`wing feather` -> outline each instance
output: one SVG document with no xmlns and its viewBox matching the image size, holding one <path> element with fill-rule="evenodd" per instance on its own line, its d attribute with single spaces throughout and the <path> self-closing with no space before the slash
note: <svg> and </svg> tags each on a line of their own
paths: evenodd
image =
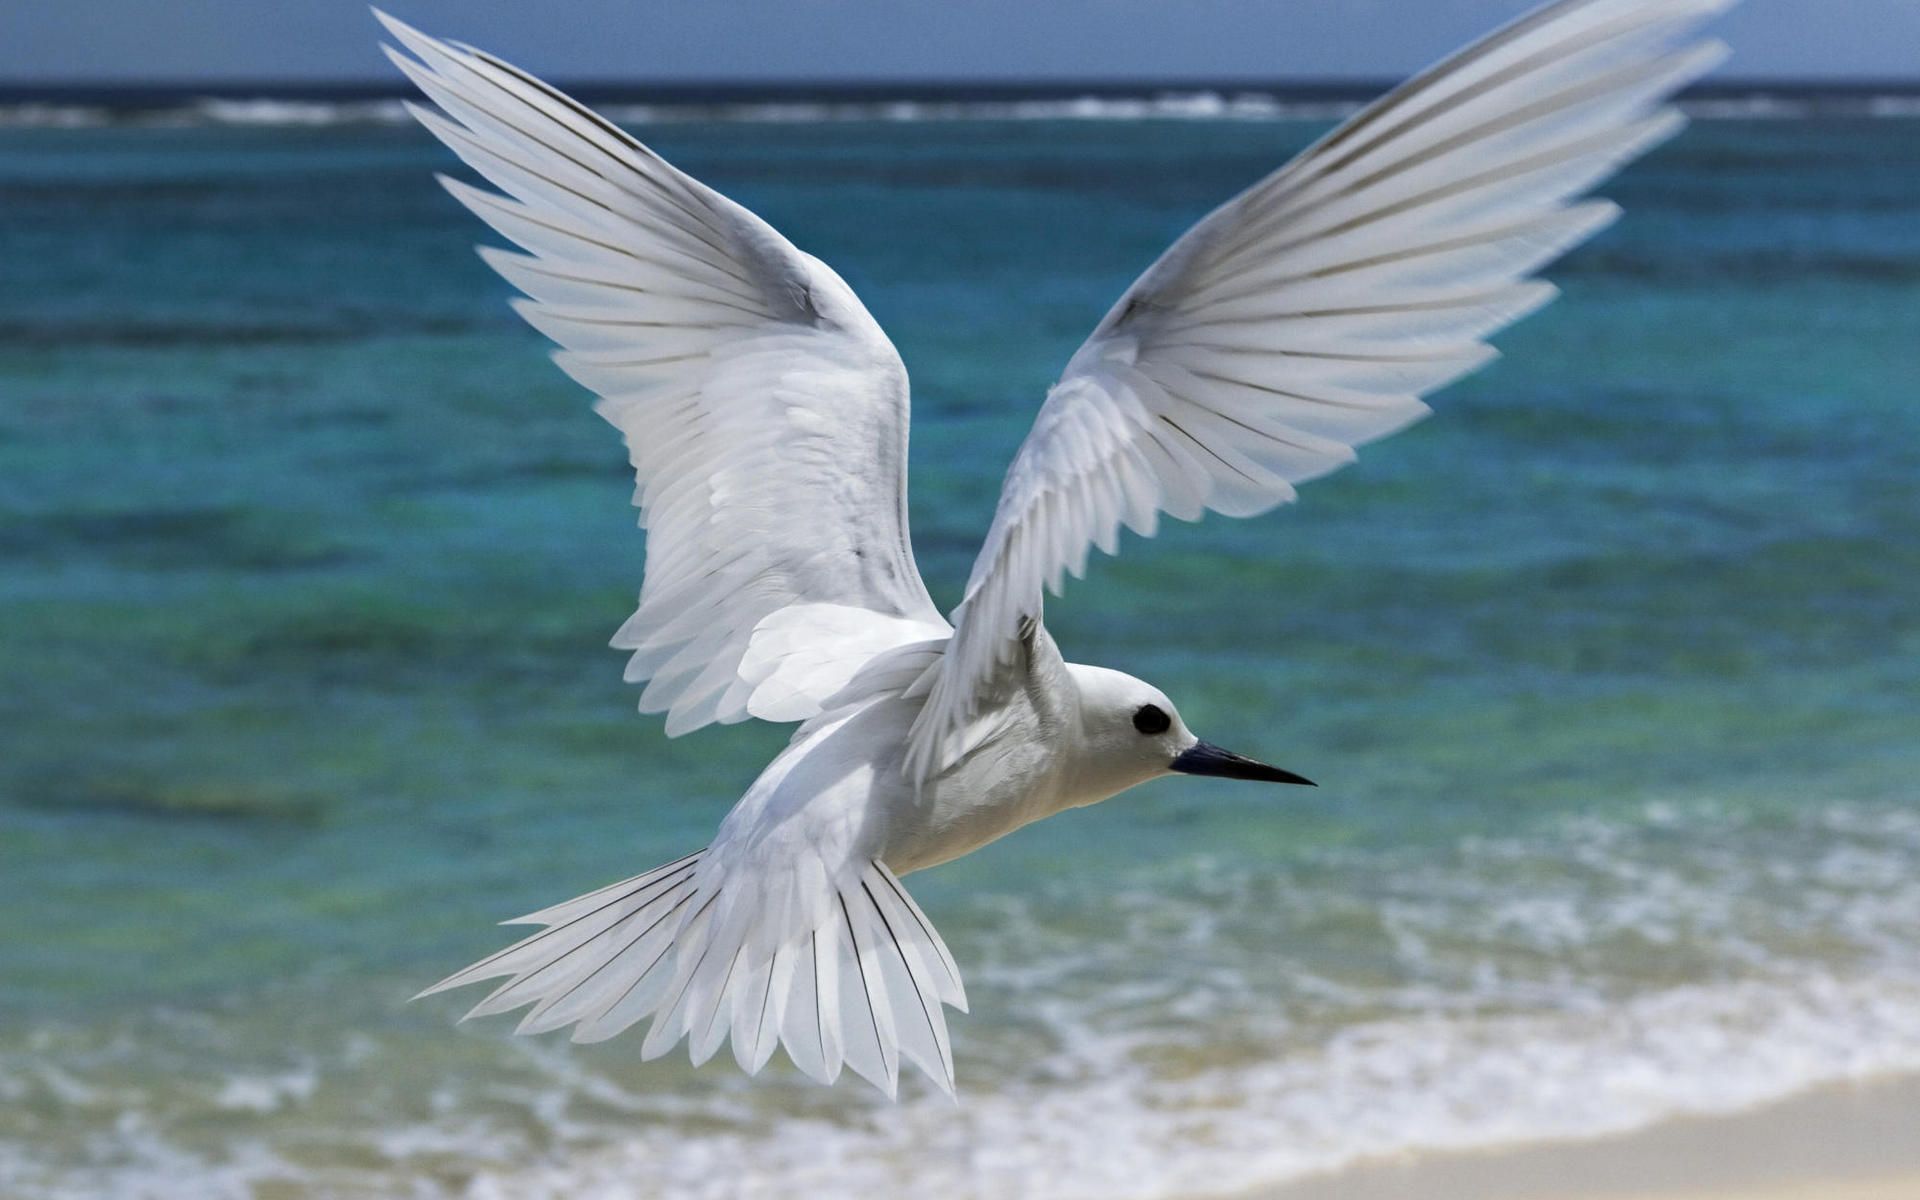
<svg viewBox="0 0 1920 1200">
<path fill-rule="evenodd" d="M 1354 460 L 1354 447 L 1402 428 L 1429 411 L 1421 399 L 1495 357 L 1483 339 L 1552 299 L 1554 289 L 1527 277 L 1615 219 L 1613 204 L 1578 199 L 1622 164 L 1673 134 L 1683 122 L 1665 100 L 1721 60 L 1725 48 L 1693 32 L 1734 0 L 1558 0 L 1490 35 L 1397 88 L 1204 219 L 1172 245 L 1113 306 L 1052 388 L 1004 481 L 999 507 L 953 620 L 956 629 L 913 730 L 907 772 L 924 780 L 953 758 L 959 730 L 1003 680 L 1023 623 L 1041 617 L 1044 591 L 1083 571 L 1090 546 L 1112 553 L 1122 525 L 1151 537 L 1158 512 L 1193 521 L 1207 511 L 1248 517 L 1293 499 L 1296 486 Z"/>
<path fill-rule="evenodd" d="M 443 177 L 453 197 L 524 253 L 485 247 L 483 259 L 523 293 L 515 311 L 559 346 L 556 362 L 601 398 L 595 408 L 627 441 L 648 548 L 638 608 L 613 639 L 631 654 L 626 677 L 648 683 L 642 710 L 666 713 L 668 734 L 749 717 L 807 720 L 872 652 L 947 633 L 912 560 L 905 511 L 908 381 L 896 352 L 845 282 L 751 213 L 679 171 L 632 137 L 560 92 L 488 54 L 437 40 L 381 14 L 401 48 L 386 53 L 440 110 L 408 106 L 424 126 L 499 192 Z M 762 626 L 781 612 L 782 646 L 816 651 L 806 669 L 782 669 L 778 653 L 753 653 L 755 681 L 740 674 Z M 754 685 L 777 680 L 762 705 Z"/>
</svg>

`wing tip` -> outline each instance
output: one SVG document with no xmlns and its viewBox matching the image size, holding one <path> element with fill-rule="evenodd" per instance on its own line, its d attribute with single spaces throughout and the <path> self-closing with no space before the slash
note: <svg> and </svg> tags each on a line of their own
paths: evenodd
<svg viewBox="0 0 1920 1200">
<path fill-rule="evenodd" d="M 461 977 L 467 973 L 467 969 L 462 969 L 417 992 L 408 998 L 407 1003 L 412 1003 L 456 988 L 478 980 L 467 980 L 463 981 Z M 460 1021 L 465 1021 L 468 1017 L 462 1017 Z"/>
<path fill-rule="evenodd" d="M 400 102 L 403 109 L 407 114 L 431 132 L 445 139 L 439 132 L 438 125 L 451 124 L 434 109 L 411 98 L 402 98 Z M 382 49 L 386 51 L 396 64 L 404 68 L 416 65 L 383 44 Z"/>
<path fill-rule="evenodd" d="M 408 56 L 399 49 L 390 43 L 382 41 L 378 45 L 380 50 L 386 58 L 405 74 L 411 76 L 414 71 L 425 69 L 423 64 Z"/>
<path fill-rule="evenodd" d="M 436 171 L 432 176 L 438 184 L 466 208 L 477 213 L 482 209 L 491 208 L 498 209 L 508 205 L 507 211 L 516 211 L 520 206 L 508 197 L 474 185 L 446 172 Z"/>
<path fill-rule="evenodd" d="M 1700 39 L 1685 52 L 1690 56 L 1696 56 L 1706 65 L 1700 68 L 1702 73 L 1710 71 L 1731 57 L 1734 52 L 1733 45 L 1723 38 L 1713 36 Z M 1730 4 L 1738 0 L 1729 0 Z"/>
<path fill-rule="evenodd" d="M 369 9 L 378 22 L 393 36 L 411 49 L 419 43 L 437 44 L 435 39 L 395 16 L 374 5 L 370 5 Z"/>
<path fill-rule="evenodd" d="M 1544 227 L 1558 231 L 1566 239 L 1552 255 L 1550 261 L 1559 259 L 1576 247 L 1608 229 L 1620 219 L 1625 210 L 1618 202 L 1602 197 L 1590 197 L 1568 205 L 1538 222 L 1534 228 Z"/>
</svg>

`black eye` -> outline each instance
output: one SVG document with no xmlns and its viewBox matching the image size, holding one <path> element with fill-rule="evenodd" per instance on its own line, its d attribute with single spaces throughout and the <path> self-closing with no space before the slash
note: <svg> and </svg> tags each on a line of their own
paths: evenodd
<svg viewBox="0 0 1920 1200">
<path fill-rule="evenodd" d="M 1140 733 L 1151 735 L 1162 733 L 1169 729 L 1171 724 L 1170 716 L 1158 707 L 1150 704 L 1141 707 L 1134 714 L 1132 720 L 1133 725 Z"/>
</svg>

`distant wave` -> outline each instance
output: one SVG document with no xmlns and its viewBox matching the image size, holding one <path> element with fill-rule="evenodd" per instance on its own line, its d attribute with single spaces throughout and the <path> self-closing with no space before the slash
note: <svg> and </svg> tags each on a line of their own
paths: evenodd
<svg viewBox="0 0 1920 1200">
<path fill-rule="evenodd" d="M 44 128 L 69 129 L 114 126 L 164 127 L 234 126 L 305 127 L 402 124 L 410 119 L 398 99 L 358 101 L 321 101 L 264 97 L 234 99 L 203 96 L 182 104 L 156 107 L 38 101 L 0 105 L 0 128 Z"/>
<path fill-rule="evenodd" d="M 611 100 L 598 102 L 603 111 L 618 121 L 638 125 L 696 122 L 795 123 L 957 121 L 1176 120 L 1333 121 L 1357 111 L 1365 101 L 1357 98 L 1291 97 L 1260 90 L 1199 89 L 1127 94 L 1065 94 L 1016 97 L 897 97 L 819 95 L 792 99 Z M 96 99 L 30 99 L 0 103 L 0 128 L 183 127 L 306 127 L 403 125 L 409 120 L 398 97 L 335 99 L 263 96 L 200 96 L 141 102 L 104 94 Z M 1703 95 L 1683 101 L 1681 107 L 1698 119 L 1920 118 L 1920 91 L 1750 91 Z"/>
<path fill-rule="evenodd" d="M 1336 120 L 1359 109 L 1359 101 L 1290 101 L 1259 93 L 1180 92 L 1138 97 L 1087 96 L 1009 100 L 847 99 L 763 100 L 732 102 L 617 102 L 598 105 L 603 113 L 620 122 L 638 125 L 697 122 L 779 123 L 894 122 L 970 120 L 1138 120 L 1147 119 Z M 296 99 L 204 97 L 180 105 L 155 108 L 125 108 L 99 104 L 36 102 L 0 105 L 0 127 L 86 128 L 114 125 L 162 127 L 201 126 L 273 126 L 400 125 L 410 121 L 400 100 L 317 101 Z"/>
</svg>

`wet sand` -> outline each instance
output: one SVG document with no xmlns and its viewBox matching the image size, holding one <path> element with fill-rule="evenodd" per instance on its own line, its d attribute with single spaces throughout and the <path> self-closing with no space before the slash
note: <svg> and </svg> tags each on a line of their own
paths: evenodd
<svg viewBox="0 0 1920 1200">
<path fill-rule="evenodd" d="M 1682 1118 L 1630 1133 L 1594 1140 L 1468 1152 L 1417 1154 L 1359 1164 L 1351 1169 L 1257 1193 L 1261 1200 L 1920 1200 L 1920 1077 L 1908 1076 L 1826 1089 L 1739 1114 Z"/>
</svg>

